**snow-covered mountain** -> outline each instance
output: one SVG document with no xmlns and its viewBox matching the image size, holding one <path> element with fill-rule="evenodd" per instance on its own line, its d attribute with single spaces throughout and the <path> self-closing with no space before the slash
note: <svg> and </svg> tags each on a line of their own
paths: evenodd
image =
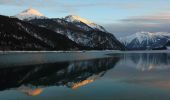
<svg viewBox="0 0 170 100">
<path fill-rule="evenodd" d="M 67 16 L 63 19 L 69 22 L 73 23 L 77 26 L 81 28 L 83 28 L 87 30 L 91 30 L 87 28 L 89 27 L 85 26 L 88 25 L 90 28 L 99 30 L 104 32 L 108 32 L 104 29 L 105 28 L 101 26 L 96 24 L 96 23 L 90 21 L 86 19 L 79 17 L 81 16 L 73 15 L 71 15 Z"/>
<path fill-rule="evenodd" d="M 32 24 L 36 25 L 40 27 L 46 28 L 53 31 L 57 33 L 59 33 L 66 36 L 67 37 L 71 40 L 77 43 L 77 44 L 85 46 L 90 47 L 96 50 L 123 50 L 125 49 L 123 45 L 117 40 L 113 34 L 107 32 L 101 31 L 97 29 L 94 29 L 90 27 L 86 24 L 81 22 L 76 23 L 68 22 L 67 20 L 63 19 L 56 18 L 52 19 L 48 18 L 50 19 L 34 19 L 26 22 L 28 22 Z"/>
<path fill-rule="evenodd" d="M 84 50 L 85 50 L 84 46 L 81 46 L 67 38 L 66 36 L 62 35 L 50 30 L 33 25 L 24 21 L 19 20 L 15 18 L 11 18 L 6 16 L 0 16 L 0 23 L 1 21 L 0 30 L 0 50 L 6 50 L 4 51 L 13 50 L 28 50 L 26 51 L 32 50 L 30 51 L 39 50 L 37 51 L 44 50 L 80 50 L 80 48 Z"/>
<path fill-rule="evenodd" d="M 37 19 L 41 19 L 48 18 L 43 15 L 43 14 L 36 10 L 32 8 L 30 8 L 12 17 L 15 17 L 21 20 L 26 20 Z"/>
<path fill-rule="evenodd" d="M 92 22 L 82 18 L 78 16 L 69 15 L 64 18 L 48 18 L 36 10 L 31 8 L 29 9 L 28 9 L 13 17 L 16 17 L 26 22 L 40 27 L 48 29 L 52 31 L 63 35 L 67 37 L 71 40 L 75 42 L 79 45 L 92 48 L 95 50 L 123 50 L 125 49 L 123 45 L 117 40 L 113 34 L 107 32 L 103 27 Z"/>
<path fill-rule="evenodd" d="M 157 32 L 153 33 L 149 32 L 139 32 L 134 34 L 133 34 L 129 36 L 122 38 L 120 38 L 120 41 L 125 45 L 127 49 L 132 50 L 139 50 L 154 49 L 161 49 L 161 48 L 163 49 L 165 45 L 166 45 L 169 40 L 170 42 L 170 33 L 164 32 Z"/>
</svg>

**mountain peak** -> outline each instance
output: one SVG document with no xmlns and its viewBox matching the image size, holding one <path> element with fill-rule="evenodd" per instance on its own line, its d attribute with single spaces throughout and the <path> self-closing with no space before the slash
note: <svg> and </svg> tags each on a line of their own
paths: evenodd
<svg viewBox="0 0 170 100">
<path fill-rule="evenodd" d="M 31 8 L 28 9 L 20 13 L 24 13 L 29 14 L 40 16 L 44 16 L 44 15 L 35 9 Z"/>
<path fill-rule="evenodd" d="M 27 9 L 18 14 L 13 17 L 15 17 L 21 20 L 25 20 L 38 19 L 46 18 L 43 14 L 36 10 L 32 8 L 28 8 L 30 9 Z"/>
<path fill-rule="evenodd" d="M 69 15 L 64 18 L 66 21 L 74 23 L 75 22 L 81 22 L 85 24 L 94 29 L 101 30 L 99 31 L 107 32 L 102 26 L 98 25 L 95 23 L 86 19 L 81 17 L 77 15 Z"/>
<path fill-rule="evenodd" d="M 84 23 L 87 24 L 96 24 L 92 22 L 77 15 L 69 15 L 64 18 L 67 19 L 67 21 L 71 22 L 75 21 L 79 21 Z"/>
</svg>

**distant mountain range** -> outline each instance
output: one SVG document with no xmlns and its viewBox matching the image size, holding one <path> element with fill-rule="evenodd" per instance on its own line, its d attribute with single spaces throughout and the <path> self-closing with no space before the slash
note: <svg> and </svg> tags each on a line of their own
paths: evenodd
<svg viewBox="0 0 170 100">
<path fill-rule="evenodd" d="M 1 41 L 0 39 L 0 50 L 125 50 L 125 49 L 124 45 L 119 42 L 115 37 L 114 35 L 106 31 L 103 27 L 92 22 L 82 18 L 78 16 L 69 15 L 64 18 L 49 18 L 45 16 L 36 10 L 32 8 L 30 8 L 12 17 L 0 16 L 1 25 L 0 28 Z"/>
<path fill-rule="evenodd" d="M 138 32 L 129 36 L 121 38 L 118 40 L 114 35 L 110 33 L 103 27 L 95 23 L 76 15 L 69 15 L 63 18 L 49 18 L 42 14 L 38 11 L 32 8 L 30 8 L 14 16 L 8 17 L 4 16 L 0 16 L 1 25 L 0 28 L 0 33 L 1 37 L 0 44 L 0 50 L 156 50 L 165 49 L 169 48 L 170 44 L 170 33 L 166 32 L 157 32 L 153 33 L 149 32 Z"/>
<path fill-rule="evenodd" d="M 131 35 L 126 37 L 120 38 L 120 40 L 125 46 L 128 50 L 152 50 L 167 49 L 168 44 L 169 46 L 170 40 L 170 33 L 164 32 L 158 32 L 154 33 L 146 32 L 139 32 L 135 34 L 133 34 Z"/>
</svg>

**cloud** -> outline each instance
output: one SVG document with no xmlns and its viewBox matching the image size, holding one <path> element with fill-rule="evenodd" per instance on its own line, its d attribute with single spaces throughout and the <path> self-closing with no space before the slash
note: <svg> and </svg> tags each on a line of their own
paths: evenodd
<svg viewBox="0 0 170 100">
<path fill-rule="evenodd" d="M 160 12 L 162 13 L 157 13 L 152 15 L 142 16 L 137 16 L 125 19 L 124 19 L 120 21 L 130 22 L 137 23 L 135 22 L 149 23 L 170 23 L 170 13 L 168 12 Z"/>
<path fill-rule="evenodd" d="M 17 6 L 29 6 L 40 7 L 49 6 L 49 7 L 51 6 L 49 5 L 54 6 L 58 4 L 57 2 L 59 1 L 51 0 L 0 0 L 0 5 L 4 5 Z"/>
<path fill-rule="evenodd" d="M 50 11 L 55 11 L 61 13 L 66 13 L 75 11 L 76 9 L 68 7 L 66 7 L 64 3 L 58 0 L 0 0 L 0 7 L 1 5 L 6 6 L 10 6 L 20 8 L 30 8 L 28 7 L 38 8 Z"/>
<path fill-rule="evenodd" d="M 118 23 L 106 24 L 104 25 L 106 29 L 110 32 L 114 34 L 118 37 L 121 37 L 136 33 L 137 32 L 143 31 L 156 32 L 170 32 L 170 13 L 168 12 L 161 12 L 159 13 L 152 14 L 150 15 L 140 16 L 136 16 L 125 19 L 123 19 L 117 22 Z"/>
<path fill-rule="evenodd" d="M 111 2 L 107 2 L 104 0 L 96 1 L 92 2 L 77 0 L 0 0 L 0 6 L 10 6 L 14 8 L 23 9 L 25 9 L 31 7 L 37 9 L 45 10 L 49 12 L 55 12 L 63 14 L 73 14 L 77 15 L 79 13 L 87 10 L 88 9 L 92 9 L 88 12 L 95 12 L 97 7 L 98 10 L 102 9 L 106 9 L 105 8 L 109 10 L 116 9 L 124 9 L 129 10 L 136 9 L 140 7 L 140 5 L 133 3 L 127 3 L 117 2 L 119 3 Z"/>
<path fill-rule="evenodd" d="M 99 8 L 103 7 L 108 8 L 113 7 L 111 8 L 126 9 L 134 9 L 139 8 L 140 5 L 133 3 L 135 4 L 131 3 L 121 3 L 107 2 L 103 1 L 93 2 L 89 3 L 85 1 L 79 2 L 74 1 L 72 2 L 68 2 L 65 0 L 66 1 L 52 0 L 0 0 L 0 5 L 7 5 L 18 6 L 22 6 L 39 7 L 46 7 L 61 9 L 65 9 L 69 11 L 72 10 L 77 11 L 75 10 L 80 10 L 80 8 L 86 8 L 101 7 Z"/>
<path fill-rule="evenodd" d="M 116 2 L 116 3 L 113 1 L 106 2 L 105 0 L 95 1 L 90 1 L 90 2 L 87 0 L 88 1 L 76 0 L 0 0 L 0 6 L 10 6 L 20 8 L 18 9 L 25 8 L 23 9 L 31 7 L 34 8 L 43 9 L 47 11 L 60 12 L 58 13 L 67 14 L 77 14 L 77 13 L 85 11 L 87 9 L 92 9 L 88 12 L 95 12 L 97 7 L 98 10 L 107 8 L 111 10 L 114 9 L 122 9 L 131 10 L 139 8 L 141 5 L 135 3 L 131 3 L 127 2 L 126 3 L 122 2 Z"/>
<path fill-rule="evenodd" d="M 115 4 L 117 3 L 105 2 L 97 2 L 95 3 L 86 3 L 72 4 L 66 4 L 64 5 L 68 7 L 81 8 L 96 7 L 111 7 L 115 8 L 128 9 L 135 9 L 141 7 L 139 5 L 131 3 L 127 4 L 128 3 L 119 3 Z"/>
<path fill-rule="evenodd" d="M 109 32 L 114 34 L 114 35 L 118 37 L 122 37 L 127 36 L 133 34 L 137 32 L 145 31 L 152 32 L 170 32 L 170 25 L 168 23 L 156 24 L 152 24 L 136 23 L 114 23 L 112 24 L 107 24 L 103 25 Z"/>
<path fill-rule="evenodd" d="M 70 2 L 70 0 L 46 0 L 0 0 L 0 5 L 7 5 L 21 7 L 29 7 L 42 8 L 48 11 L 58 12 L 63 13 L 75 13 L 78 11 L 83 11 L 83 9 L 90 8 L 99 8 L 98 10 L 105 8 L 109 8 L 110 10 L 114 9 L 133 10 L 139 9 L 143 9 L 145 5 L 134 2 L 135 3 L 129 2 L 115 2 L 109 1 L 111 2 L 106 2 L 103 0 L 102 0 L 95 2 L 87 2 L 88 0 L 86 1 L 76 2 L 80 0 L 74 0 Z M 121 20 L 116 23 L 113 23 L 104 25 L 107 30 L 119 37 L 128 35 L 141 31 L 160 32 L 170 32 L 170 12 L 159 12 L 161 13 L 149 14 L 151 15 L 138 16 L 134 16 L 124 19 Z M 112 20 L 112 18 L 108 20 L 104 19 L 101 21 L 107 21 L 107 22 L 108 23 Z"/>
</svg>

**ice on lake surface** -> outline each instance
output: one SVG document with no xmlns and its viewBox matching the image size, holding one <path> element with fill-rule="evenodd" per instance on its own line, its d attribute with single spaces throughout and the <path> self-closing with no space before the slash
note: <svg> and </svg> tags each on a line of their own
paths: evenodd
<svg viewBox="0 0 170 100">
<path fill-rule="evenodd" d="M 149 52 L 151 51 L 130 52 L 102 51 L 104 52 L 97 51 L 99 52 L 39 52 L 5 53 L 0 53 L 0 100 L 81 100 L 134 100 L 170 100 L 170 55 L 169 51 L 159 51 Z"/>
</svg>

